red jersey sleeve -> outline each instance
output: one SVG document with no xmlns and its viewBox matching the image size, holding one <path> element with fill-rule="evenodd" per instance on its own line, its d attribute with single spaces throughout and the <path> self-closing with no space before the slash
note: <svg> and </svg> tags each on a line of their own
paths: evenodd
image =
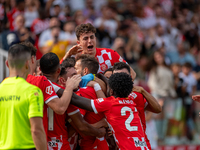
<svg viewBox="0 0 200 150">
<path fill-rule="evenodd" d="M 71 104 L 68 106 L 67 113 L 69 116 L 76 114 L 78 111 L 79 113 L 79 111 L 78 107 L 75 106 Z"/>
<path fill-rule="evenodd" d="M 52 85 L 51 84 L 48 80 L 44 78 L 42 82 L 43 87 L 43 91 L 44 101 L 46 104 L 52 100 L 52 99 L 57 98 L 58 98 L 58 97 Z"/>
<path fill-rule="evenodd" d="M 91 105 L 93 109 L 94 113 L 97 113 L 95 114 L 102 112 L 104 112 L 110 109 L 111 107 L 111 102 L 109 101 L 105 98 L 98 98 L 100 99 L 91 100 Z"/>
<path fill-rule="evenodd" d="M 114 51 L 111 51 L 112 58 L 111 62 L 113 66 L 115 64 L 113 63 L 119 62 L 123 62 L 127 63 L 117 52 L 113 50 Z"/>
</svg>

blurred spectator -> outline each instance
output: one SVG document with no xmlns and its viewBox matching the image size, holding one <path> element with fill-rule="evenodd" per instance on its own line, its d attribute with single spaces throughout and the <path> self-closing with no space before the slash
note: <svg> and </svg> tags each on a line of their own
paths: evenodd
<svg viewBox="0 0 200 150">
<path fill-rule="evenodd" d="M 53 6 L 51 10 L 50 8 L 50 16 L 56 17 L 63 23 L 67 21 L 67 18 L 65 16 L 65 11 L 64 13 L 63 9 L 65 5 L 62 1 L 56 0 L 55 1 L 54 0 L 52 4 Z"/>
<path fill-rule="evenodd" d="M 17 16 L 14 21 L 15 25 L 15 30 L 10 32 L 9 34 L 8 32 L 7 38 L 7 42 L 8 46 L 13 46 L 11 45 L 19 43 L 21 42 L 28 41 L 34 44 L 34 39 L 33 39 L 31 34 L 27 28 L 25 28 L 25 19 L 23 15 L 21 14 Z"/>
<path fill-rule="evenodd" d="M 25 27 L 30 28 L 34 20 L 39 17 L 38 8 L 39 10 L 37 3 L 39 3 L 38 0 L 33 0 L 35 1 L 30 0 L 26 0 L 25 6 L 26 8 L 24 13 L 25 21 Z"/>
<path fill-rule="evenodd" d="M 95 10 L 94 5 L 94 1 L 92 0 L 86 0 L 85 4 L 86 2 L 85 6 L 86 5 L 85 9 L 83 9 L 83 15 L 87 18 L 88 18 L 93 21 L 101 14 Z"/>
<path fill-rule="evenodd" d="M 195 132 L 194 120 L 193 119 L 195 114 L 194 113 L 194 102 L 192 100 L 191 96 L 195 94 L 196 90 L 196 86 L 197 82 L 193 74 L 192 73 L 192 65 L 190 63 L 186 62 L 182 67 L 182 72 L 180 72 L 179 77 L 183 79 L 184 84 L 186 84 L 186 96 L 184 98 L 184 104 L 186 112 L 186 122 L 187 126 L 186 131 L 188 139 L 191 140 L 194 138 Z"/>
<path fill-rule="evenodd" d="M 49 24 L 49 28 L 47 30 L 43 31 L 39 38 L 39 48 L 43 47 L 45 43 L 49 40 L 52 40 L 53 38 L 51 34 L 51 28 L 55 26 L 56 26 L 60 27 L 60 23 L 58 19 L 56 17 L 52 17 L 54 18 L 51 18 Z M 60 40 L 64 40 L 65 38 L 65 32 L 61 31 L 60 30 L 58 39 Z"/>
<path fill-rule="evenodd" d="M 69 42 L 73 45 L 76 44 L 77 38 L 76 39 L 75 29 L 76 25 L 75 27 L 75 22 L 73 21 L 69 21 L 65 23 L 63 28 L 65 33 L 67 33 L 65 35 L 65 39 L 69 41 L 71 41 Z"/>
<path fill-rule="evenodd" d="M 183 43 L 179 43 L 178 45 L 178 49 L 177 53 L 176 51 L 172 53 L 168 53 L 168 55 L 172 63 L 178 63 L 182 65 L 187 62 L 192 63 L 190 64 L 194 67 L 196 64 L 194 57 L 195 56 L 193 56 L 186 50 L 189 48 L 187 43 L 185 42 L 181 42 Z"/>
<path fill-rule="evenodd" d="M 8 12 L 7 15 L 9 22 L 10 30 L 12 31 L 16 29 L 15 26 L 15 22 L 14 21 L 16 17 L 20 14 L 24 14 L 25 5 L 25 1 L 23 0 L 16 0 L 15 3 L 16 1 L 16 6 L 15 6 L 11 9 L 12 10 Z M 13 2 L 14 4 L 14 1 Z"/>
<path fill-rule="evenodd" d="M 48 28 L 50 23 L 49 24 L 49 20 L 50 19 L 46 18 L 45 10 L 42 8 L 40 8 L 38 12 L 39 12 L 39 18 L 34 19 L 31 26 L 31 30 L 38 38 L 42 32 Z"/>
<path fill-rule="evenodd" d="M 67 50 L 67 45 L 68 47 L 69 43 L 68 41 L 59 39 L 59 35 L 61 31 L 60 32 L 60 27 L 56 26 L 55 26 L 51 28 L 51 37 L 53 38 L 47 41 L 46 42 L 42 48 L 41 46 L 41 50 L 42 54 L 45 54 L 49 52 L 52 52 L 55 53 L 58 57 L 60 61 L 64 56 Z"/>
<path fill-rule="evenodd" d="M 157 117 L 156 123 L 158 134 L 159 132 L 159 140 L 163 142 L 164 138 L 166 135 L 167 130 L 168 118 L 169 112 L 167 111 L 170 101 L 170 99 L 174 98 L 176 95 L 176 93 L 174 87 L 173 75 L 171 70 L 166 66 L 164 59 L 164 57 L 161 52 L 157 51 L 156 51 L 153 56 L 153 59 L 151 60 L 152 66 L 149 74 L 148 85 L 153 96 L 158 99 L 159 103 L 162 104 L 163 108 L 163 110 Z"/>
<path fill-rule="evenodd" d="M 102 16 L 97 18 L 96 20 L 95 18 L 94 25 L 100 32 L 103 31 L 107 31 L 112 38 L 114 38 L 116 36 L 116 32 L 118 25 L 118 21 L 117 23 L 115 16 L 116 18 L 116 15 L 114 11 L 109 7 L 108 6 L 104 6 L 103 8 L 102 6 L 101 13 L 102 11 Z"/>
<path fill-rule="evenodd" d="M 91 23 L 92 25 L 93 21 L 92 20 L 88 18 L 83 15 L 83 11 L 81 10 L 77 10 L 74 14 L 74 21 L 76 22 L 76 26 L 77 25 L 88 23 Z"/>
</svg>

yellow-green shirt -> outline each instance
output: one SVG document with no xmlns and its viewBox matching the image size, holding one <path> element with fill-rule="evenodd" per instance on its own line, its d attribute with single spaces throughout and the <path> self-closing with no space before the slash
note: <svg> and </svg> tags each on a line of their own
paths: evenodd
<svg viewBox="0 0 200 150">
<path fill-rule="evenodd" d="M 40 89 L 37 87 L 26 82 L 26 80 L 20 77 L 9 77 L 4 80 L 0 85 L 0 149 L 28 149 L 35 148 L 31 133 L 31 128 L 29 119 L 33 117 L 43 117 L 43 95 Z"/>
</svg>

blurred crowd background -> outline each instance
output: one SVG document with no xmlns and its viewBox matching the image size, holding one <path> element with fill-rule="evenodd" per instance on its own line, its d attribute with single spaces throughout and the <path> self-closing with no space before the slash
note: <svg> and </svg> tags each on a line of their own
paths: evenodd
<svg viewBox="0 0 200 150">
<path fill-rule="evenodd" d="M 152 93 L 163 107 L 163 112 L 158 115 L 146 112 L 147 129 L 147 133 L 153 148 L 155 148 L 159 145 L 172 145 L 195 144 L 200 144 L 200 123 L 199 114 L 200 108 L 199 104 L 191 100 L 191 95 L 200 94 L 200 18 L 200 0 L 0 0 L 0 48 L 7 51 L 11 45 L 28 40 L 38 48 L 37 56 L 38 60 L 44 53 L 51 51 L 56 53 L 61 59 L 67 50 L 76 43 L 75 27 L 80 24 L 85 23 L 91 23 L 96 27 L 97 47 L 111 48 L 119 53 L 130 65 L 136 71 L 137 75 L 134 85 L 141 85 L 148 91 Z"/>
</svg>

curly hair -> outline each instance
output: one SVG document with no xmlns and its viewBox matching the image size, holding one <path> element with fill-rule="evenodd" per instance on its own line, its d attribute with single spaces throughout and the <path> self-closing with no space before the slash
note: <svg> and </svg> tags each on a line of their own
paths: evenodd
<svg viewBox="0 0 200 150">
<path fill-rule="evenodd" d="M 92 24 L 88 23 L 86 24 L 81 24 L 76 27 L 75 30 L 78 41 L 80 37 L 83 33 L 87 33 L 91 32 L 95 34 L 96 33 L 96 29 Z"/>
<path fill-rule="evenodd" d="M 131 76 L 127 74 L 122 72 L 123 73 L 116 73 L 111 75 L 108 82 L 110 87 L 113 91 L 115 96 L 122 98 L 129 97 L 127 96 L 131 93 L 133 86 L 133 84 Z"/>
</svg>

